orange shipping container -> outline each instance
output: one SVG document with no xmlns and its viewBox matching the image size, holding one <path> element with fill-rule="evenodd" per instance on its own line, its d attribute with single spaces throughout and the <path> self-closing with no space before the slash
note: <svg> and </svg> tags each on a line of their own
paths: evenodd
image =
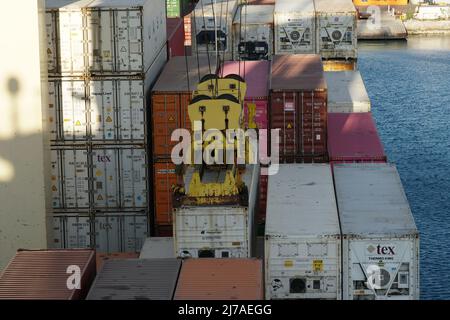
<svg viewBox="0 0 450 320">
<path fill-rule="evenodd" d="M 176 184 L 177 178 L 175 171 L 175 165 L 171 162 L 164 163 L 154 163 L 154 187 L 155 193 L 154 197 L 155 209 L 156 225 L 172 225 L 172 186 Z"/>
<path fill-rule="evenodd" d="M 264 300 L 262 261 L 257 259 L 208 259 L 188 259 L 183 262 L 174 298 L 174 300 Z"/>
<path fill-rule="evenodd" d="M 408 0 L 353 0 L 354 5 L 357 6 L 384 6 L 391 5 L 395 6 L 408 5 Z"/>
<path fill-rule="evenodd" d="M 323 67 L 325 72 L 329 72 L 348 71 L 353 71 L 357 70 L 357 62 L 354 60 L 324 60 L 323 63 Z"/>
<path fill-rule="evenodd" d="M 196 88 L 200 78 L 210 73 L 217 74 L 217 67 L 215 61 L 212 57 L 208 60 L 205 56 L 201 56 L 198 61 L 200 66 L 198 68 L 197 57 L 188 57 L 187 67 L 185 57 L 174 57 L 168 61 L 161 74 L 152 91 L 152 103 L 151 107 L 152 113 L 153 156 L 155 161 L 168 161 L 171 157 L 171 152 L 176 143 L 171 141 L 171 136 L 173 131 L 178 128 L 189 129 L 191 128 L 188 112 L 188 106 L 193 92 Z"/>
</svg>

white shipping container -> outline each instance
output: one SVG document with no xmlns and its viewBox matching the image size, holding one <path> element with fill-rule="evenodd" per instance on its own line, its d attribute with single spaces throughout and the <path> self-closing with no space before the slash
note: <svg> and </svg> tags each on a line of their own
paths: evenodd
<svg viewBox="0 0 450 320">
<path fill-rule="evenodd" d="M 289 0 L 277 0 L 275 6 L 274 15 L 275 43 L 275 54 L 298 54 L 315 53 L 316 48 L 315 39 L 315 10 L 313 0 L 299 0 L 295 1 Z"/>
<path fill-rule="evenodd" d="M 89 200 L 89 155 L 87 147 L 72 148 L 54 147 L 51 151 L 51 174 L 52 204 L 54 209 L 84 209 L 89 208 L 90 201 Z"/>
<path fill-rule="evenodd" d="M 343 113 L 370 112 L 371 108 L 371 103 L 362 78 L 359 71 L 344 71 L 340 72 L 325 72 L 325 76 L 328 90 L 328 112 L 333 113 Z"/>
<path fill-rule="evenodd" d="M 316 18 L 316 37 L 317 49 L 316 53 L 320 54 L 325 59 L 357 59 L 357 12 L 352 0 L 315 0 Z"/>
<path fill-rule="evenodd" d="M 159 54 L 161 48 L 166 44 L 166 4 L 164 0 L 97 0 L 89 4 L 87 12 L 87 34 L 89 71 L 95 74 L 102 73 L 146 73 Z"/>
<path fill-rule="evenodd" d="M 242 176 L 242 180 L 248 188 L 248 206 L 234 205 L 200 206 L 181 206 L 174 208 L 174 219 L 173 217 L 175 252 L 178 257 L 190 257 L 197 258 L 201 257 L 224 258 L 246 258 L 252 256 L 254 233 L 253 227 L 255 210 L 257 201 L 257 193 L 260 169 L 258 165 L 248 165 Z M 189 186 L 190 177 L 192 176 L 193 168 L 188 168 L 185 177 L 185 186 Z"/>
<path fill-rule="evenodd" d="M 321 164 L 282 164 L 277 174 L 269 177 L 265 241 L 266 299 L 341 299 L 341 237 L 331 169 L 329 165 Z"/>
<path fill-rule="evenodd" d="M 103 147 L 96 147 L 92 150 L 93 206 L 98 209 L 115 208 L 146 208 L 148 204 L 147 171 L 147 154 L 144 148 L 124 146 L 107 146 Z"/>
<path fill-rule="evenodd" d="M 233 40 L 234 44 L 233 49 L 233 56 L 234 60 L 253 60 L 270 59 L 273 54 L 273 27 L 274 5 L 243 5 L 238 8 L 233 23 Z"/>
<path fill-rule="evenodd" d="M 58 102 L 59 94 L 58 92 L 59 88 L 57 82 L 50 80 L 48 83 L 48 111 L 47 113 L 50 139 L 52 141 L 58 140 L 61 135 L 58 124 L 61 122 L 57 108 L 59 105 L 59 100 Z"/>
<path fill-rule="evenodd" d="M 375 300 L 379 299 L 400 300 L 419 299 L 419 235 L 399 176 L 395 166 L 391 164 L 340 164 L 334 166 L 335 187 L 343 238 L 343 298 L 351 300 Z"/>
<path fill-rule="evenodd" d="M 53 221 L 53 243 L 52 245 L 54 248 L 69 249 L 91 248 L 91 221 L 88 214 L 73 214 L 61 215 L 55 214 Z"/>
<path fill-rule="evenodd" d="M 213 0 L 200 0 L 195 7 L 194 11 L 191 15 L 192 19 L 192 53 L 198 52 L 202 54 L 209 53 L 213 54 L 216 50 L 216 32 L 217 34 L 217 40 L 218 50 L 224 55 L 226 59 L 231 59 L 233 50 L 233 36 L 232 27 L 233 21 L 237 8 L 237 0 L 217 0 L 215 4 L 214 4 Z"/>
<path fill-rule="evenodd" d="M 152 237 L 146 239 L 140 253 L 139 259 L 154 259 L 175 258 L 174 243 L 174 239 L 171 237 Z"/>
<path fill-rule="evenodd" d="M 59 108 L 61 115 L 61 124 L 62 138 L 67 141 L 86 140 L 88 136 L 88 117 L 86 103 L 86 82 L 82 79 L 65 79 L 60 82 L 60 87 L 58 91 L 60 104 Z"/>
</svg>

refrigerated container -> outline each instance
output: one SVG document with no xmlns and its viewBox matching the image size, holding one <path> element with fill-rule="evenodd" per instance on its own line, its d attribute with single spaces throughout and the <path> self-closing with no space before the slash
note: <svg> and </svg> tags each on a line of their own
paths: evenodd
<svg viewBox="0 0 450 320">
<path fill-rule="evenodd" d="M 185 56 L 185 52 L 184 41 L 185 38 L 184 23 L 182 18 L 167 18 L 167 41 L 168 57 L 169 59 L 175 56 Z"/>
<path fill-rule="evenodd" d="M 110 73 L 131 74 L 145 74 L 159 54 L 166 42 L 166 4 L 164 0 L 137 0 L 132 2 L 125 0 L 96 0 L 89 4 L 86 11 L 86 34 L 88 71 L 93 74 L 106 74 Z"/>
<path fill-rule="evenodd" d="M 399 175 L 395 166 L 391 164 L 336 164 L 334 168 L 335 187 L 343 238 L 343 299 L 354 300 L 404 300 L 419 299 L 419 233 L 416 227 Z"/>
<path fill-rule="evenodd" d="M 354 162 L 378 162 L 385 163 L 387 160 L 383 145 L 378 135 L 377 129 L 371 113 L 328 113 L 328 145 L 329 159 L 332 164 Z"/>
<path fill-rule="evenodd" d="M 174 296 L 174 300 L 264 300 L 262 261 L 255 259 L 189 259 L 183 261 L 176 289 Z"/>
<path fill-rule="evenodd" d="M 174 204 L 173 217 L 173 229 L 175 248 L 175 252 L 178 257 L 207 258 L 205 257 L 218 258 L 243 258 L 252 256 L 255 232 L 254 231 L 254 221 L 255 211 L 257 204 L 257 194 L 260 171 L 259 165 L 247 165 L 245 171 L 241 174 L 241 178 L 248 190 L 248 194 L 243 202 L 239 203 L 222 204 L 204 206 L 198 205 L 192 205 Z M 190 182 L 194 169 L 190 166 L 186 171 L 184 184 L 187 189 L 186 191 L 188 195 Z"/>
<path fill-rule="evenodd" d="M 53 216 L 53 230 L 52 247 L 64 249 L 87 248 L 95 248 L 98 253 L 104 253 L 108 254 L 117 253 L 136 253 L 140 251 L 146 238 L 149 236 L 149 221 L 148 214 L 144 211 L 140 212 L 114 212 L 90 214 L 88 213 L 61 213 L 55 212 Z"/>
<path fill-rule="evenodd" d="M 89 300 L 172 300 L 176 285 L 181 265 L 181 260 L 175 259 L 129 259 L 127 260 L 110 260 L 105 262 L 93 284 L 86 299 Z"/>
<path fill-rule="evenodd" d="M 187 57 L 187 65 L 184 57 L 174 57 L 168 61 L 152 90 L 151 105 L 152 133 L 153 156 L 155 161 L 163 161 L 167 162 L 171 157 L 172 148 L 178 143 L 171 141 L 171 136 L 173 131 L 180 128 L 185 129 L 190 129 L 191 123 L 188 114 L 188 106 L 192 97 L 192 92 L 196 89 L 200 79 L 206 75 L 217 73 L 217 66 L 215 57 L 199 56 L 198 61 L 196 55 L 191 57 Z"/>
<path fill-rule="evenodd" d="M 316 43 L 315 34 L 316 26 L 314 0 L 299 0 L 295 1 L 289 0 L 277 0 L 275 5 L 274 14 L 274 26 L 275 38 L 274 40 L 275 54 L 290 54 L 309 53 L 311 54 L 316 52 Z"/>
<path fill-rule="evenodd" d="M 325 76 L 328 90 L 328 113 L 349 113 L 362 112 L 366 113 L 371 111 L 371 103 L 363 80 L 359 71 L 345 71 L 341 72 L 325 72 Z"/>
<path fill-rule="evenodd" d="M 139 259 L 143 259 L 166 258 L 175 258 L 174 243 L 174 239 L 171 237 L 152 237 L 146 239 L 140 253 Z"/>
<path fill-rule="evenodd" d="M 270 129 L 280 129 L 280 139 L 279 154 L 281 163 L 304 162 L 327 162 L 327 86 L 323 70 L 323 66 L 320 55 L 275 55 L 272 62 L 270 92 Z"/>
<path fill-rule="evenodd" d="M 94 250 L 28 250 L 20 249 L 6 267 L 0 275 L 0 300 L 83 300 L 86 296 L 96 276 L 96 263 Z M 69 288 L 70 278 L 77 270 L 79 273 L 79 288 Z"/>
<path fill-rule="evenodd" d="M 333 59 L 337 58 L 344 59 L 357 59 L 357 12 L 352 0 L 314 0 L 316 13 L 316 42 L 317 46 L 316 53 L 320 54 L 325 59 Z"/>
<path fill-rule="evenodd" d="M 191 14 L 192 20 L 192 52 L 194 56 L 197 53 L 207 54 L 208 53 L 212 54 L 216 52 L 216 42 L 218 50 L 225 59 L 229 60 L 232 58 L 233 46 L 233 36 L 232 27 L 233 21 L 237 8 L 237 0 L 216 0 L 215 5 L 213 0 L 200 0 Z M 216 40 L 216 33 L 217 35 L 217 43 Z"/>
<path fill-rule="evenodd" d="M 233 49 L 233 60 L 270 60 L 273 54 L 273 37 L 274 5 L 243 5 L 238 7 L 233 23 L 233 40 L 234 44 Z"/>
<path fill-rule="evenodd" d="M 265 253 L 266 299 L 341 299 L 341 237 L 331 167 L 326 164 L 286 164 L 280 166 L 278 173 L 269 177 L 267 212 L 265 238 Z"/>
<path fill-rule="evenodd" d="M 155 220 L 156 225 L 161 226 L 172 226 L 173 197 L 173 187 L 177 185 L 178 178 L 176 172 L 176 166 L 173 162 L 170 161 L 166 162 L 160 162 L 153 165 L 154 204 Z"/>
</svg>

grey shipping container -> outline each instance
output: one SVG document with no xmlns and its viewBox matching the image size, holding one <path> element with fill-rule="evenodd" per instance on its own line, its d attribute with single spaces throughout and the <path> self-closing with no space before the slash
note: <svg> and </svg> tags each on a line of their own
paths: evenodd
<svg viewBox="0 0 450 320">
<path fill-rule="evenodd" d="M 98 253 L 109 253 L 124 252 L 135 253 L 140 251 L 145 240 L 149 236 L 148 214 L 144 212 L 115 212 L 89 215 L 88 213 L 83 214 L 79 213 L 59 213 L 55 212 L 53 218 L 53 230 L 52 247 L 72 249 L 77 248 L 95 248 Z"/>
<path fill-rule="evenodd" d="M 139 258 L 142 259 L 165 258 L 175 258 L 174 243 L 174 239 L 171 237 L 152 237 L 146 239 L 144 244 L 141 250 Z"/>
<path fill-rule="evenodd" d="M 127 260 L 110 260 L 105 262 L 102 268 L 92 286 L 86 300 L 172 300 L 174 293 L 181 265 L 181 260 L 175 259 L 131 259 Z"/>
<path fill-rule="evenodd" d="M 281 164 L 277 175 L 269 176 L 265 240 L 266 299 L 341 299 L 341 236 L 334 189 L 333 179 L 330 165 L 324 164 Z"/>
<path fill-rule="evenodd" d="M 391 164 L 340 164 L 334 166 L 334 173 L 336 194 L 343 238 L 343 298 L 351 300 L 407 300 L 419 298 L 419 235 L 398 173 L 395 166 Z"/>
</svg>

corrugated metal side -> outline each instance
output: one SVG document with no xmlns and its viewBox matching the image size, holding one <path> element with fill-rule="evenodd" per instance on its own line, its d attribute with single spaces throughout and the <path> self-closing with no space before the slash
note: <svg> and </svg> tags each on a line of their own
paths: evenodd
<svg viewBox="0 0 450 320">
<path fill-rule="evenodd" d="M 0 279 L 0 299 L 37 300 L 75 300 L 84 299 L 96 275 L 96 264 L 94 250 L 19 250 L 6 268 L 1 274 Z M 71 290 L 67 286 L 69 278 L 73 271 L 68 272 L 69 266 L 75 266 L 79 267 L 81 272 L 80 289 Z"/>
<path fill-rule="evenodd" d="M 353 162 L 386 162 L 387 160 L 382 143 L 378 135 L 377 129 L 371 113 L 328 113 L 328 149 L 330 161 L 334 163 Z"/>
<path fill-rule="evenodd" d="M 157 225 L 172 225 L 172 194 L 173 196 L 172 186 L 176 185 L 177 181 L 177 176 L 175 172 L 175 165 L 171 162 L 166 162 L 162 163 L 154 163 L 154 183 L 155 219 Z"/>
<path fill-rule="evenodd" d="M 262 267 L 261 261 L 256 259 L 189 259 L 183 262 L 174 298 L 176 300 L 264 300 L 263 290 Z"/>
<path fill-rule="evenodd" d="M 102 269 L 99 273 L 87 297 L 87 300 L 171 300 L 173 297 L 181 264 L 181 260 L 173 259 L 131 259 L 127 260 L 110 260 L 105 262 Z"/>
<path fill-rule="evenodd" d="M 167 31 L 168 51 L 168 55 L 169 59 L 175 56 L 184 56 L 184 43 L 185 35 L 183 19 L 179 18 L 167 18 Z"/>
</svg>

